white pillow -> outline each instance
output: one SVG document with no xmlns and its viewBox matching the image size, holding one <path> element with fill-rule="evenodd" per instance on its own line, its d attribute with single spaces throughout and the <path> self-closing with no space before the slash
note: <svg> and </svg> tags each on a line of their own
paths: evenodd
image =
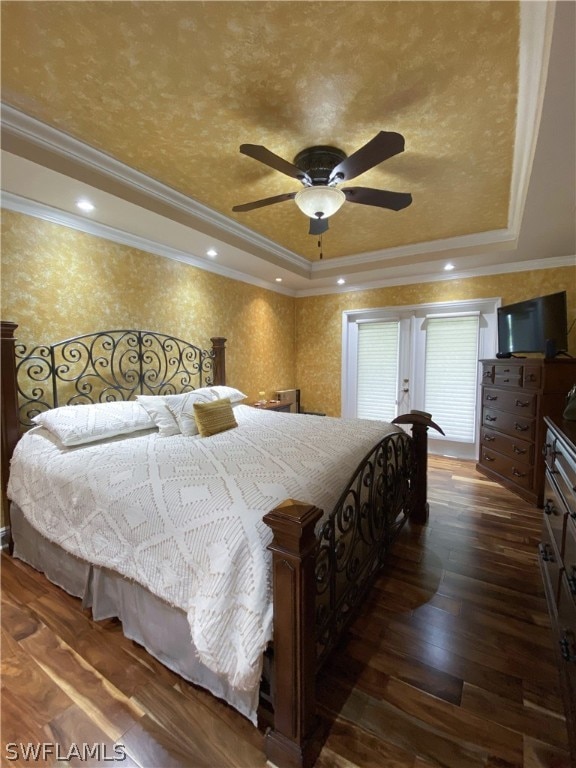
<svg viewBox="0 0 576 768">
<path fill-rule="evenodd" d="M 204 387 L 202 388 L 198 388 L 192 391 L 196 394 L 206 396 L 211 400 L 218 399 L 218 396 L 213 393 L 213 388 L 209 387 Z M 186 394 L 188 393 L 183 393 Z"/>
<path fill-rule="evenodd" d="M 116 401 L 102 403 L 64 406 L 43 412 L 34 417 L 33 421 L 49 431 L 58 438 L 63 445 L 68 446 L 84 444 L 114 436 L 154 428 L 154 422 L 143 407 L 137 401 Z"/>
<path fill-rule="evenodd" d="M 180 428 L 178 422 L 166 403 L 165 396 L 154 396 L 138 395 L 137 400 L 147 412 L 152 419 L 159 430 L 159 435 L 164 437 L 175 435 L 180 433 Z"/>
<path fill-rule="evenodd" d="M 205 388 L 178 395 L 166 396 L 165 401 L 167 406 L 176 420 L 178 424 L 180 431 L 183 435 L 190 436 L 198 435 L 199 431 L 195 420 L 193 404 L 197 402 L 203 403 L 210 402 L 217 398 Z"/>
<path fill-rule="evenodd" d="M 246 395 L 237 389 L 227 386 L 220 385 L 211 387 L 211 391 L 213 392 L 217 399 L 229 398 L 232 404 L 237 403 L 247 398 L 247 395 Z"/>
</svg>

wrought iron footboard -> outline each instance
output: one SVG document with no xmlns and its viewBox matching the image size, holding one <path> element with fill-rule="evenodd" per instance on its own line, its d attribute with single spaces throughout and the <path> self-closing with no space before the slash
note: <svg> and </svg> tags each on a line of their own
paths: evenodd
<svg viewBox="0 0 576 768">
<path fill-rule="evenodd" d="M 414 465 L 411 440 L 405 432 L 398 432 L 387 436 L 376 445 L 359 466 L 348 488 L 342 495 L 335 509 L 320 528 L 315 567 L 317 593 L 316 602 L 316 627 L 318 663 L 319 668 L 334 646 L 343 629 L 369 589 L 384 561 L 390 546 L 408 517 Z"/>
</svg>

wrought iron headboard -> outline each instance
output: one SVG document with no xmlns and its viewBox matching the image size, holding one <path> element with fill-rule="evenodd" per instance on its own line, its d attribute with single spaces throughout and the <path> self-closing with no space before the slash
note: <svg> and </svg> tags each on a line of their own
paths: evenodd
<svg viewBox="0 0 576 768">
<path fill-rule="evenodd" d="M 158 395 L 177 394 L 205 386 L 225 383 L 224 345 L 226 340 L 219 337 L 212 338 L 212 349 L 207 350 L 172 336 L 149 331 L 131 330 L 111 330 L 78 336 L 50 345 L 38 345 L 29 350 L 21 343 L 15 343 L 16 370 L 20 427 L 26 429 L 33 425 L 32 418 L 39 413 L 57 406 L 134 399 L 138 394 Z"/>
</svg>

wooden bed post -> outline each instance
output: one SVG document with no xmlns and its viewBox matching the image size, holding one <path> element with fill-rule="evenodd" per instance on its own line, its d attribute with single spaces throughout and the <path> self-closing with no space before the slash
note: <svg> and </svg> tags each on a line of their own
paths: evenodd
<svg viewBox="0 0 576 768">
<path fill-rule="evenodd" d="M 315 525 L 323 513 L 318 508 L 288 499 L 262 518 L 272 530 L 275 538 L 269 548 L 273 554 L 272 568 L 274 617 L 273 621 L 274 669 L 273 703 L 274 707 L 274 728 L 266 734 L 265 748 L 268 761 L 279 768 L 307 768 L 313 764 L 318 746 L 315 701 L 316 655 L 315 630 L 315 605 L 316 597 L 315 566 L 316 548 Z"/>
<path fill-rule="evenodd" d="M 227 339 L 223 337 L 211 337 L 213 353 L 214 351 L 213 378 L 214 385 L 226 385 L 225 348 L 225 344 Z"/>
<path fill-rule="evenodd" d="M 1 410 L 1 466 L 2 508 L 5 513 L 6 525 L 10 524 L 8 500 L 6 494 L 10 462 L 15 446 L 20 436 L 18 397 L 16 372 L 15 339 L 14 334 L 18 325 L 12 322 L 1 321 L 0 325 L 1 331 L 0 335 L 1 343 L 0 357 L 1 373 L 1 397 L 2 401 Z"/>
<path fill-rule="evenodd" d="M 410 521 L 420 525 L 426 524 L 429 513 L 429 506 L 427 500 L 427 458 L 428 448 L 427 431 L 430 426 L 444 435 L 443 431 L 431 418 L 431 414 L 419 411 L 411 411 L 410 413 L 401 415 L 395 418 L 391 423 L 398 424 L 411 424 L 416 468 L 413 491 L 410 507 Z"/>
</svg>

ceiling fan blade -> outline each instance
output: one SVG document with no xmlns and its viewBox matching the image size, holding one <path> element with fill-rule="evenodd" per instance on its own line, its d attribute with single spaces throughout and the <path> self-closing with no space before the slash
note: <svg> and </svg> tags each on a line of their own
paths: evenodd
<svg viewBox="0 0 576 768">
<path fill-rule="evenodd" d="M 333 168 L 329 181 L 336 183 L 352 179 L 389 158 L 404 151 L 404 137 L 398 133 L 381 131 L 366 144 Z"/>
<path fill-rule="evenodd" d="M 311 184 L 312 181 L 306 172 L 275 154 L 261 145 L 247 144 L 240 145 L 240 152 L 259 161 L 268 166 L 284 174 L 302 181 L 306 181 Z"/>
<path fill-rule="evenodd" d="M 235 212 L 244 212 L 249 211 L 269 205 L 289 200 L 294 199 L 296 192 L 291 193 L 287 193 L 259 200 L 249 203 L 238 205 L 231 208 Z"/>
<path fill-rule="evenodd" d="M 385 208 L 397 211 L 401 210 L 409 206 L 412 202 L 412 195 L 409 193 L 404 193 L 361 187 L 342 188 L 348 202 L 357 203 Z"/>
<path fill-rule="evenodd" d="M 310 218 L 310 222 L 309 235 L 321 235 L 329 229 L 329 222 L 328 218 Z"/>
</svg>

